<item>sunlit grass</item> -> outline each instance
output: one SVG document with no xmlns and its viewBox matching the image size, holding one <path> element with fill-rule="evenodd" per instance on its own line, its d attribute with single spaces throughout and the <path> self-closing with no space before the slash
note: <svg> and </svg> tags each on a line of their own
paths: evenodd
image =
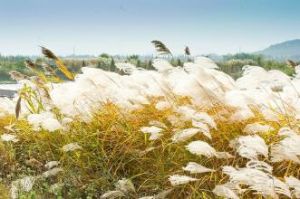
<svg viewBox="0 0 300 199">
<path fill-rule="evenodd" d="M 192 140 L 203 140 L 209 143 L 218 151 L 226 151 L 236 156 L 232 159 L 221 159 L 200 157 L 191 154 L 184 148 L 188 141 L 180 143 L 172 143 L 171 137 L 174 133 L 175 128 L 168 120 L 168 116 L 177 114 L 171 109 L 160 111 L 155 108 L 155 98 L 153 102 L 138 109 L 130 112 L 121 109 L 110 103 L 105 104 L 100 110 L 96 111 L 90 123 L 74 120 L 66 131 L 49 132 L 42 130 L 37 132 L 32 130 L 31 126 L 24 120 L 17 121 L 12 117 L 1 118 L 0 123 L 1 133 L 13 133 L 18 136 L 19 142 L 15 143 L 9 142 L 0 142 L 1 174 L 3 184 L 0 188 L 6 190 L 10 186 L 10 182 L 23 176 L 36 176 L 47 170 L 42 166 L 50 161 L 59 161 L 63 171 L 58 175 L 45 179 L 38 179 L 30 193 L 43 198 L 55 198 L 55 194 L 49 192 L 49 187 L 55 183 L 63 184 L 62 189 L 57 194 L 67 198 L 85 198 L 89 196 L 99 198 L 104 192 L 114 189 L 114 183 L 123 178 L 131 179 L 136 188 L 136 192 L 127 197 L 135 198 L 148 195 L 154 195 L 161 191 L 174 188 L 168 198 L 214 198 L 212 191 L 215 186 L 226 182 L 229 178 L 221 172 L 221 166 L 230 165 L 243 167 L 247 160 L 238 156 L 229 146 L 229 141 L 241 135 L 246 135 L 242 131 L 246 124 L 257 122 L 265 123 L 273 126 L 275 130 L 266 134 L 262 135 L 267 144 L 276 143 L 279 139 L 276 133 L 281 126 L 289 124 L 284 118 L 278 123 L 265 121 L 259 116 L 243 122 L 227 122 L 220 119 L 217 113 L 227 108 L 225 107 L 217 106 L 207 111 L 213 115 L 219 129 L 211 131 L 212 141 L 201 134 L 194 136 Z M 182 169 L 187 163 L 193 161 L 216 170 L 216 172 L 191 175 L 201 180 L 173 188 L 169 183 L 168 176 L 176 174 L 186 174 Z M 149 140 L 149 136 L 140 132 L 140 128 L 147 125 L 154 120 L 164 123 L 166 127 L 161 138 L 153 141 Z M 292 175 L 299 178 L 299 166 L 288 162 L 274 164 L 274 174 L 282 177 Z M 74 151 L 64 152 L 61 147 L 70 143 L 78 143 L 82 148 Z M 183 122 L 181 129 L 191 127 L 191 122 Z M 254 197 L 251 192 L 246 192 L 244 198 Z M 188 100 L 179 100 L 178 106 L 188 102 Z M 6 126 L 15 123 L 10 131 Z M 232 113 L 228 107 L 227 117 Z"/>
<path fill-rule="evenodd" d="M 83 69 L 83 73 L 74 79 L 74 75 L 55 54 L 46 48 L 42 48 L 45 56 L 56 63 L 56 69 L 51 68 L 52 73 L 45 75 L 40 66 L 27 60 L 28 66 L 37 76 L 29 77 L 17 72 L 11 73 L 12 77 L 18 81 L 25 79 L 23 86 L 19 91 L 16 101 L 15 115 L 5 114 L 0 119 L 0 170 L 2 197 L 23 198 L 113 198 L 117 195 L 123 198 L 136 198 L 147 197 L 147 199 L 180 198 L 215 198 L 220 195 L 235 199 L 239 198 L 288 197 L 299 193 L 293 189 L 298 186 L 300 195 L 300 181 L 293 181 L 290 177 L 300 178 L 298 140 L 299 122 L 293 113 L 297 107 L 290 106 L 276 97 L 283 87 L 277 86 L 278 90 L 270 83 L 270 91 L 273 95 L 266 104 L 274 101 L 277 113 L 270 106 L 266 114 L 258 102 L 246 103 L 246 99 L 236 86 L 234 80 L 217 70 L 217 66 L 210 60 L 204 57 L 175 68 L 164 60 L 157 60 L 154 64 L 157 71 L 149 73 L 130 64 L 116 64 L 124 73 L 136 71 L 128 75 L 107 72 L 90 68 Z M 54 82 L 64 82 L 57 74 L 57 70 L 66 77 L 74 82 L 62 83 L 55 86 L 68 86 L 55 88 Z M 168 48 L 161 42 L 155 41 L 160 52 L 171 54 Z M 247 72 L 253 71 L 269 74 L 256 66 Z M 250 84 L 256 84 L 256 74 L 247 80 L 255 79 Z M 290 77 L 276 73 L 285 81 Z M 181 78 L 185 79 L 174 86 L 174 82 Z M 240 95 L 241 101 L 234 99 L 235 95 Z M 182 97 L 183 88 L 189 91 Z M 222 99 L 229 91 L 229 99 Z M 249 95 L 254 93 L 250 85 Z M 289 179 L 297 185 L 289 185 Z M 65 93 L 65 89 L 70 89 L 73 92 Z M 148 77 L 152 83 L 144 80 Z M 181 87 L 176 92 L 176 86 Z"/>
</svg>

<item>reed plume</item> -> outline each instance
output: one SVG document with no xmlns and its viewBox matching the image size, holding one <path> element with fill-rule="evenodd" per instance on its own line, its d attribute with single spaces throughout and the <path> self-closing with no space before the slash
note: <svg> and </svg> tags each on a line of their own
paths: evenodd
<svg viewBox="0 0 300 199">
<path fill-rule="evenodd" d="M 186 46 L 184 50 L 185 54 L 185 55 L 190 56 L 191 55 L 190 50 L 188 46 Z"/>
<path fill-rule="evenodd" d="M 31 70 L 36 70 L 37 69 L 37 65 L 30 60 L 28 59 L 27 61 L 26 59 L 24 63 L 27 68 Z"/>
<path fill-rule="evenodd" d="M 57 57 L 56 56 L 53 52 L 46 48 L 41 46 L 42 52 L 42 53 L 45 57 L 53 60 L 57 60 L 59 58 Z"/>
<path fill-rule="evenodd" d="M 24 80 L 25 79 L 29 79 L 29 76 L 28 76 L 17 71 L 10 71 L 9 74 L 11 78 L 12 79 L 16 81 Z"/>
<path fill-rule="evenodd" d="M 167 48 L 165 44 L 160 41 L 156 40 L 154 40 L 150 42 L 155 46 L 156 50 L 159 54 L 168 54 L 172 55 L 171 51 Z"/>
<path fill-rule="evenodd" d="M 74 80 L 74 74 L 70 71 L 68 69 L 64 64 L 62 60 L 57 57 L 53 52 L 46 48 L 45 47 L 41 47 L 42 51 L 42 52 L 44 55 L 46 57 L 54 61 L 55 61 L 56 64 L 59 70 L 70 80 Z"/>
<path fill-rule="evenodd" d="M 44 64 L 43 62 L 42 67 L 44 70 L 47 76 L 48 75 L 52 75 L 56 76 L 55 71 L 49 64 L 45 63 Z"/>
<path fill-rule="evenodd" d="M 295 62 L 291 60 L 287 60 L 286 63 L 289 67 L 295 68 L 298 64 Z"/>
</svg>

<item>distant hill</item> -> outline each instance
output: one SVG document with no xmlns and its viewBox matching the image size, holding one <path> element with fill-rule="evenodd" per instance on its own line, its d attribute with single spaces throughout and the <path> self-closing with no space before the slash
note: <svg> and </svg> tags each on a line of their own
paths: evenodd
<svg viewBox="0 0 300 199">
<path fill-rule="evenodd" d="M 283 60 L 284 59 L 300 60 L 300 39 L 296 39 L 294 40 L 286 41 L 284 42 L 272 45 L 269 47 L 261 51 L 256 52 L 256 54 L 261 54 L 271 58 Z"/>
</svg>

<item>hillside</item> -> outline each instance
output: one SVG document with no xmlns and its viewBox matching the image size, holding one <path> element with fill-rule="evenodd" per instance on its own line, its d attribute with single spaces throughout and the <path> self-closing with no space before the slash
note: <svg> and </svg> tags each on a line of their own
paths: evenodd
<svg viewBox="0 0 300 199">
<path fill-rule="evenodd" d="M 269 47 L 261 51 L 257 52 L 258 53 L 272 58 L 279 59 L 289 59 L 300 60 L 300 39 L 296 39 L 294 40 L 286 41 L 284 42 L 272 45 Z"/>
</svg>

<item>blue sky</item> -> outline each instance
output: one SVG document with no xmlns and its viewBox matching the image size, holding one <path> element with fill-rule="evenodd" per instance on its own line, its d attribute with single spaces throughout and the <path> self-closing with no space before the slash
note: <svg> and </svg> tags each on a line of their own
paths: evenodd
<svg viewBox="0 0 300 199">
<path fill-rule="evenodd" d="M 180 53 L 185 45 L 190 46 L 192 53 L 196 54 L 248 52 L 259 50 L 271 44 L 292 39 L 300 38 L 300 0 L 294 0 L 105 0 L 0 0 L 0 54 L 19 54 L 34 55 L 39 54 L 39 45 L 43 45 L 62 55 L 72 54 L 74 49 L 76 54 L 90 54 L 97 55 L 103 52 L 114 54 L 149 54 L 154 52 L 150 40 L 157 39 L 165 42 L 174 53 Z"/>
</svg>

